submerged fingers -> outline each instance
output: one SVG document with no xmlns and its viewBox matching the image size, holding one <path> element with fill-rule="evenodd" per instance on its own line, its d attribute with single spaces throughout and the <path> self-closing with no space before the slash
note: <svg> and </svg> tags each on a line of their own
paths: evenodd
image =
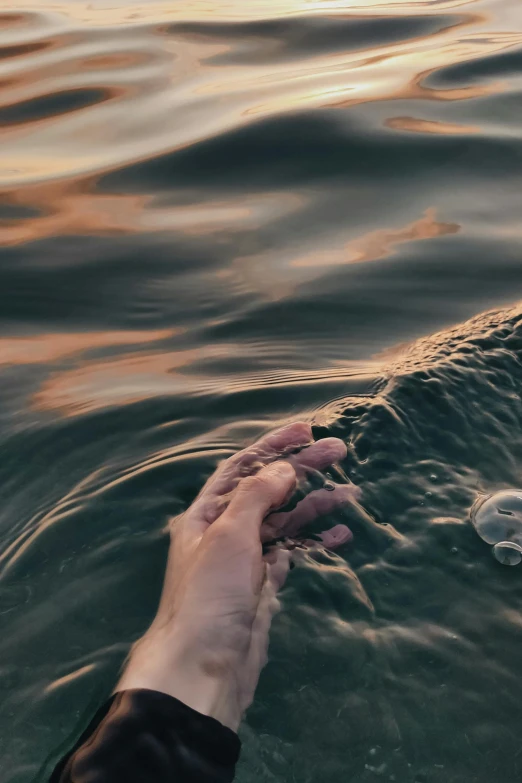
<svg viewBox="0 0 522 783">
<path fill-rule="evenodd" d="M 334 490 L 321 489 L 311 492 L 290 511 L 272 513 L 265 519 L 261 528 L 261 540 L 265 543 L 278 538 L 297 535 L 302 528 L 320 517 L 330 513 L 339 508 L 355 501 L 359 496 L 359 489 L 351 485 L 334 485 Z"/>
<path fill-rule="evenodd" d="M 294 449 L 301 448 L 312 441 L 312 434 L 310 425 L 303 422 L 294 422 L 266 435 L 250 446 L 224 461 L 209 480 L 203 490 L 202 494 L 224 495 L 234 490 L 240 479 L 258 471 L 265 465 L 284 457 Z"/>
<path fill-rule="evenodd" d="M 308 471 L 321 471 L 346 457 L 347 450 L 343 441 L 337 438 L 328 438 L 315 442 L 310 442 L 311 434 L 309 425 L 290 425 L 262 439 L 251 446 L 226 460 L 218 469 L 205 488 L 215 494 L 226 494 L 233 490 L 241 478 L 256 473 L 266 465 L 280 459 L 289 459 L 299 478 L 303 478 Z"/>
<path fill-rule="evenodd" d="M 353 540 L 353 532 L 345 525 L 339 524 L 318 534 L 318 536 L 324 546 L 329 549 L 335 549 Z"/>
<path fill-rule="evenodd" d="M 202 490 L 191 511 L 206 525 L 212 524 L 224 513 L 243 483 L 245 478 L 259 475 L 265 467 L 279 460 L 286 460 L 292 466 L 299 482 L 320 473 L 331 465 L 344 459 L 347 451 L 344 443 L 339 438 L 327 438 L 313 443 L 310 425 L 302 422 L 294 422 L 266 435 L 252 445 L 224 461 Z M 273 523 L 295 531 L 322 514 L 328 513 L 344 501 L 346 494 L 351 498 L 356 488 L 340 488 L 336 491 L 310 493 L 310 500 L 301 503 L 291 512 L 282 512 L 278 518 L 274 515 Z M 268 536 L 267 540 L 277 536 Z"/>
<path fill-rule="evenodd" d="M 311 426 L 302 422 L 295 422 L 271 433 L 226 460 L 221 464 L 202 490 L 200 498 L 222 496 L 233 491 L 242 478 L 256 473 L 266 465 L 280 459 L 288 459 L 291 463 L 300 479 L 304 478 L 307 471 L 322 470 L 346 457 L 346 445 L 339 438 L 327 438 L 316 442 L 312 440 Z"/>
<path fill-rule="evenodd" d="M 248 527 L 255 531 L 256 538 L 259 538 L 259 529 L 264 518 L 271 508 L 277 508 L 295 488 L 296 476 L 294 468 L 287 461 L 277 461 L 265 467 L 256 475 L 244 478 L 239 484 L 227 509 L 215 523 L 216 527 L 223 525 L 233 525 L 236 529 Z"/>
<path fill-rule="evenodd" d="M 308 469 L 321 471 L 324 470 L 334 463 L 341 461 L 346 458 L 347 448 L 343 441 L 337 438 L 331 437 L 315 442 L 303 449 L 298 453 L 289 457 L 296 471 L 298 477 L 305 475 Z"/>
</svg>

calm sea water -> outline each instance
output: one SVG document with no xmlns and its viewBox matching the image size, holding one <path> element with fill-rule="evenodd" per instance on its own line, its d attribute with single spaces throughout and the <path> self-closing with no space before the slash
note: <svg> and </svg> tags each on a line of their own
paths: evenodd
<svg viewBox="0 0 522 783">
<path fill-rule="evenodd" d="M 371 783 L 516 783 L 522 773 L 522 571 L 497 564 L 466 520 L 479 494 L 522 484 L 522 261 L 522 7 L 519 0 L 176 0 L 5 0 L 0 5 L 0 781 L 5 783 L 40 781 L 110 691 L 131 642 L 145 629 L 155 609 L 166 553 L 165 520 L 185 507 L 219 460 L 267 429 L 294 417 L 315 421 L 318 434 L 338 434 L 350 445 L 346 469 L 363 491 L 363 504 L 376 521 L 372 536 L 354 520 L 355 545 L 336 554 L 303 553 L 283 593 L 284 612 L 275 620 L 269 664 L 244 727 L 239 783 Z"/>
</svg>

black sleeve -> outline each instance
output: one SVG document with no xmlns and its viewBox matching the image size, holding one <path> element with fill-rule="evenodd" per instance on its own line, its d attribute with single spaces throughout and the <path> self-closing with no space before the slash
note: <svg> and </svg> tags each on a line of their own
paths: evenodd
<svg viewBox="0 0 522 783">
<path fill-rule="evenodd" d="M 75 746 L 57 766 L 50 778 L 50 783 L 227 783 L 233 780 L 241 743 L 235 733 L 212 718 L 198 713 L 171 696 L 153 690 L 137 689 L 116 693 L 97 713 Z"/>
</svg>

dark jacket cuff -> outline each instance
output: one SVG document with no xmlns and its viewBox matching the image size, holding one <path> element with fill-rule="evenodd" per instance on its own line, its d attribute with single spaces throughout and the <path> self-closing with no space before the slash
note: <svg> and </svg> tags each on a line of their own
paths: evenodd
<svg viewBox="0 0 522 783">
<path fill-rule="evenodd" d="M 50 783 L 138 783 L 183 783 L 193 781 L 200 783 L 229 783 L 233 778 L 240 751 L 240 741 L 235 733 L 212 718 L 201 714 L 169 695 L 152 690 L 136 689 L 116 693 L 97 713 L 74 747 L 56 767 L 50 779 Z"/>
</svg>

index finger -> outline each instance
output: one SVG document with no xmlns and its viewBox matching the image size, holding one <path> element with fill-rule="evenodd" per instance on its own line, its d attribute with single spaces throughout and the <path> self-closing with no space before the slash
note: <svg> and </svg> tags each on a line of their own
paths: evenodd
<svg viewBox="0 0 522 783">
<path fill-rule="evenodd" d="M 259 540 L 259 530 L 266 514 L 273 508 L 280 506 L 291 491 L 295 488 L 296 478 L 295 470 L 288 461 L 277 461 L 265 467 L 258 474 L 243 479 L 239 484 L 226 510 L 215 523 L 216 527 L 231 524 L 237 529 L 248 529 L 255 533 Z"/>
<path fill-rule="evenodd" d="M 236 487 L 238 479 L 242 478 L 247 470 L 256 463 L 263 465 L 279 457 L 283 457 L 294 449 L 307 445 L 313 441 L 311 426 L 304 422 L 294 422 L 264 436 L 253 444 L 234 455 L 221 464 L 202 490 L 201 495 L 209 494 L 224 495 L 231 491 Z"/>
</svg>

